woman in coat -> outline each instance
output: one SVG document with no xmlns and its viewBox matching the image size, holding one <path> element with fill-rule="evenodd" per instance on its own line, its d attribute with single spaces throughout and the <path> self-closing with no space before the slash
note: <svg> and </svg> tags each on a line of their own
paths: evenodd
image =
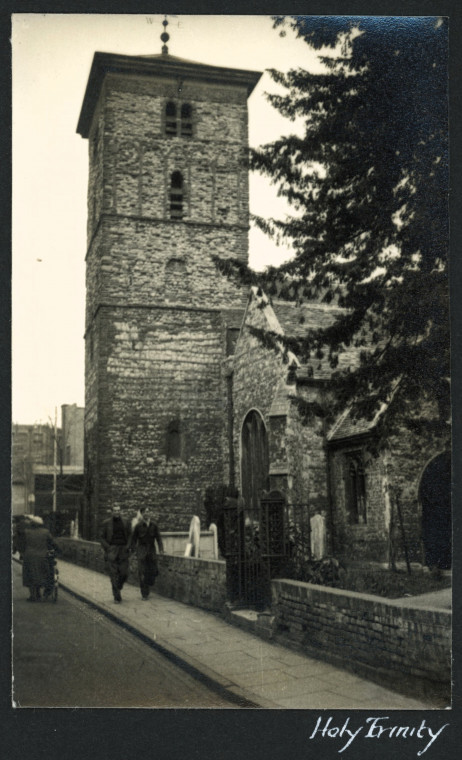
<svg viewBox="0 0 462 760">
<path fill-rule="evenodd" d="M 130 546 L 131 550 L 136 549 L 138 565 L 138 572 L 141 595 L 143 600 L 147 600 L 149 595 L 150 587 L 154 585 L 155 578 L 158 574 L 156 554 L 156 542 L 160 553 L 163 553 L 163 546 L 161 536 L 157 525 L 153 520 L 153 515 L 149 508 L 146 508 L 142 517 L 141 521 L 136 524 L 131 537 Z"/>
<path fill-rule="evenodd" d="M 28 526 L 25 531 L 25 549 L 23 559 L 23 585 L 29 588 L 30 594 L 28 601 L 34 602 L 41 600 L 41 587 L 45 588 L 44 600 L 51 594 L 53 582 L 53 569 L 49 557 L 50 550 L 60 551 L 48 530 L 44 527 L 42 518 L 35 516 L 30 516 Z"/>
</svg>

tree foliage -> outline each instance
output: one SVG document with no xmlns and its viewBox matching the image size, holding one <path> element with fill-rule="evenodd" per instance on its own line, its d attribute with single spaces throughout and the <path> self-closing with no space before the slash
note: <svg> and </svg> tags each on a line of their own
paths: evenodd
<svg viewBox="0 0 462 760">
<path fill-rule="evenodd" d="M 290 134 L 251 152 L 251 168 L 268 176 L 292 208 L 285 219 L 256 219 L 256 223 L 275 239 L 292 247 L 295 256 L 287 264 L 266 270 L 259 279 L 268 294 L 302 301 L 318 299 L 344 308 L 328 329 L 307 331 L 297 350 L 306 361 L 324 347 L 335 371 L 340 353 L 354 346 L 362 353 L 358 369 L 334 374 L 340 404 L 353 403 L 357 414 L 371 416 L 386 404 L 388 421 L 404 416 L 411 419 L 420 402 L 431 399 L 439 405 L 439 432 L 447 425 L 449 404 L 447 35 L 447 22 L 431 17 L 275 17 L 275 27 L 301 37 L 316 49 L 338 46 L 339 56 L 321 56 L 327 73 L 315 74 L 297 68 L 285 74 L 272 70 L 272 78 L 283 88 L 282 93 L 267 96 L 274 107 L 289 119 L 303 122 L 302 134 Z"/>
</svg>

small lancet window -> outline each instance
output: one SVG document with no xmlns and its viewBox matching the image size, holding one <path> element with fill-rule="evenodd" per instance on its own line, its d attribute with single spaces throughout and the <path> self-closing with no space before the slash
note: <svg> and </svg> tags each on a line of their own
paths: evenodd
<svg viewBox="0 0 462 760">
<path fill-rule="evenodd" d="M 363 460 L 361 455 L 356 455 L 349 458 L 348 464 L 347 481 L 347 508 L 350 523 L 362 524 L 366 523 L 366 481 Z"/>
<path fill-rule="evenodd" d="M 181 172 L 176 171 L 171 174 L 170 197 L 170 218 L 175 219 L 181 219 L 183 215 L 183 178 Z"/>
<path fill-rule="evenodd" d="M 192 108 L 190 104 L 183 104 L 181 107 L 181 137 L 192 137 L 193 132 L 192 117 Z"/>
<path fill-rule="evenodd" d="M 175 103 L 171 101 L 166 103 L 165 118 L 165 132 L 166 136 L 176 136 L 177 132 L 177 108 Z"/>
</svg>

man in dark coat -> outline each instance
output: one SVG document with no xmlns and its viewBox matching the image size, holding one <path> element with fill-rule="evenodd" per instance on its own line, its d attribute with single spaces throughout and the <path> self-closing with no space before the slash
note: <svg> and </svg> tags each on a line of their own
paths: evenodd
<svg viewBox="0 0 462 760">
<path fill-rule="evenodd" d="M 157 525 L 154 521 L 152 511 L 148 507 L 142 516 L 142 518 L 135 526 L 131 539 L 130 546 L 131 550 L 136 550 L 138 565 L 139 582 L 142 599 L 147 600 L 149 595 L 150 587 L 154 585 L 155 579 L 158 573 L 156 554 L 156 542 L 160 553 L 163 553 L 163 546 L 162 539 Z"/>
<path fill-rule="evenodd" d="M 119 506 L 115 506 L 112 511 L 112 516 L 103 523 L 100 533 L 100 542 L 103 548 L 106 564 L 106 568 L 110 577 L 114 599 L 116 603 L 122 602 L 121 591 L 124 584 L 127 579 L 129 566 L 128 559 L 129 555 L 128 546 L 130 539 L 130 523 L 122 518 L 121 511 Z"/>
</svg>

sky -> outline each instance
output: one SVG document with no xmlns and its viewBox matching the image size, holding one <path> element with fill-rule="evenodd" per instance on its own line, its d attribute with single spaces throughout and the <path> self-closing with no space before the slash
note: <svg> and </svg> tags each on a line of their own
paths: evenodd
<svg viewBox="0 0 462 760">
<path fill-rule="evenodd" d="M 13 241 L 12 264 L 12 406 L 14 423 L 29 424 L 54 421 L 55 410 L 66 404 L 84 405 L 84 339 L 86 223 L 86 201 L 88 170 L 88 142 L 75 132 L 93 57 L 95 51 L 133 55 L 160 54 L 163 15 L 14 14 L 12 37 L 13 65 Z M 169 16 L 169 54 L 205 63 L 261 71 L 272 67 L 283 71 L 299 66 L 312 71 L 323 70 L 316 53 L 290 33 L 281 39 L 269 16 Z M 253 147 L 295 130 L 293 124 L 277 114 L 265 99 L 265 91 L 276 91 L 276 86 L 266 71 L 249 99 L 249 142 Z M 250 178 L 250 212 L 265 215 L 283 215 L 286 210 L 267 181 L 253 173 Z M 276 248 L 260 231 L 253 229 L 250 234 L 250 264 L 257 270 L 288 257 L 289 251 Z"/>
</svg>

